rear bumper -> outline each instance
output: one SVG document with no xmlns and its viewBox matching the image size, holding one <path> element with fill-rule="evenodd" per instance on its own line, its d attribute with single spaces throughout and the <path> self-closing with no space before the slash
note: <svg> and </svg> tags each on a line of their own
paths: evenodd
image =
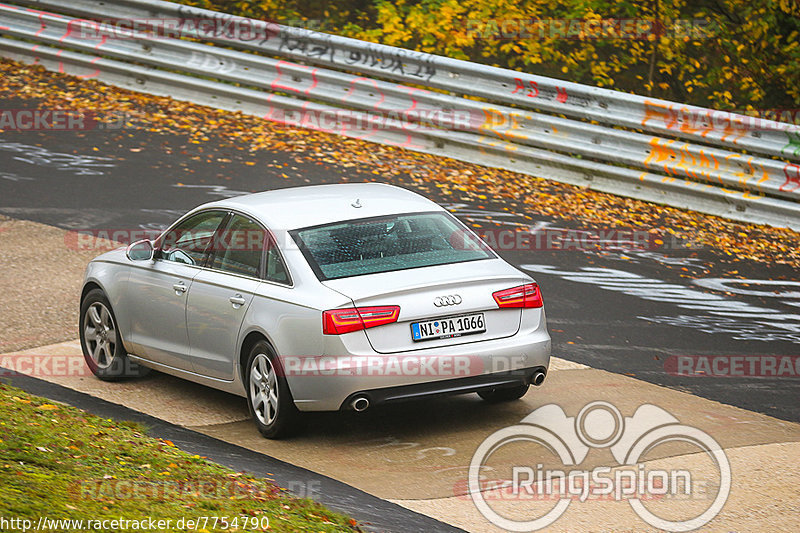
<svg viewBox="0 0 800 533">
<path fill-rule="evenodd" d="M 358 394 L 370 396 L 370 402 L 378 403 L 425 397 L 472 392 L 488 388 L 521 384 L 537 370 L 547 371 L 551 352 L 551 342 L 543 319 L 532 330 L 503 339 L 424 350 L 387 355 L 374 352 L 366 342 L 358 346 L 340 346 L 340 355 L 307 356 L 302 363 L 284 362 L 287 381 L 298 409 L 302 411 L 335 411 L 349 406 L 349 401 Z"/>
<path fill-rule="evenodd" d="M 361 397 L 366 398 L 371 406 L 389 403 L 433 397 L 463 394 L 498 388 L 519 386 L 530 383 L 535 373 L 542 371 L 546 376 L 547 368 L 541 366 L 510 371 L 493 373 L 447 380 L 360 391 L 353 393 L 347 397 L 339 408 L 343 410 L 350 409 L 352 400 Z"/>
</svg>

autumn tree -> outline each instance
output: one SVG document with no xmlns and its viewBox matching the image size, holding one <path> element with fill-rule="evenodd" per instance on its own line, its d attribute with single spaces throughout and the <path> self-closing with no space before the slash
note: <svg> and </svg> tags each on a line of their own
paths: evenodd
<svg viewBox="0 0 800 533">
<path fill-rule="evenodd" d="M 641 2 L 602 0 L 333 0 L 324 4 L 307 0 L 265 0 L 254 2 L 231 0 L 184 0 L 188 3 L 252 17 L 282 21 L 312 20 L 319 29 L 361 39 L 594 85 L 716 108 L 749 111 L 800 107 L 800 12 L 796 0 L 648 0 Z"/>
</svg>

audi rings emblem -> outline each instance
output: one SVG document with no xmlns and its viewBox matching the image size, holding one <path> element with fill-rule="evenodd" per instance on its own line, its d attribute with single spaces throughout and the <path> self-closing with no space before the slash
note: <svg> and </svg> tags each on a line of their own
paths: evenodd
<svg viewBox="0 0 800 533">
<path fill-rule="evenodd" d="M 436 307 L 440 307 L 461 304 L 462 300 L 461 296 L 457 295 L 451 295 L 436 297 L 433 302 Z"/>
</svg>

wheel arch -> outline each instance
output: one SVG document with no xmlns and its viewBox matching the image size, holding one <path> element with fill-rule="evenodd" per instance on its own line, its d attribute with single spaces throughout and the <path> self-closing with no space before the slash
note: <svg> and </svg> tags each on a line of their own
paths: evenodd
<svg viewBox="0 0 800 533">
<path fill-rule="evenodd" d="M 111 303 L 109 295 L 106 289 L 95 278 L 86 280 L 82 289 L 79 304 L 79 311 L 82 307 L 86 296 L 93 290 L 97 289 L 101 291 L 106 299 L 109 300 L 110 310 L 113 315 L 120 341 L 124 349 L 127 353 L 127 346 L 125 340 L 126 335 L 119 320 L 117 313 L 114 307 Z M 82 318 L 81 313 L 79 312 L 79 329 Z"/>
<path fill-rule="evenodd" d="M 276 348 L 275 342 L 263 331 L 259 329 L 254 329 L 247 333 L 241 343 L 239 351 L 238 364 L 238 370 L 243 388 L 246 392 L 247 382 L 247 360 L 251 349 L 258 341 L 263 340 L 271 347 L 276 356 L 277 363 L 280 367 L 278 370 L 285 378 L 290 391 L 293 395 L 291 379 L 290 381 L 283 371 L 284 364 L 281 355 Z"/>
<path fill-rule="evenodd" d="M 99 289 L 105 293 L 105 289 L 95 280 L 89 280 L 84 283 L 81 294 L 80 299 L 80 303 L 81 305 L 86 296 L 90 291 L 95 289 Z"/>
<path fill-rule="evenodd" d="M 277 354 L 274 344 L 265 333 L 259 330 L 252 330 L 246 334 L 240 346 L 238 361 L 238 370 L 241 381 L 244 387 L 246 387 L 246 369 L 249 352 L 256 343 L 262 340 L 268 343 L 273 350 Z"/>
</svg>

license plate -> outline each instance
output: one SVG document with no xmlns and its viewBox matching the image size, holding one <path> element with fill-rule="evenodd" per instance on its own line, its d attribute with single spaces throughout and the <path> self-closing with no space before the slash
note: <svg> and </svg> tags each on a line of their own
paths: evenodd
<svg viewBox="0 0 800 533">
<path fill-rule="evenodd" d="M 478 313 L 466 315 L 435 319 L 411 324 L 412 337 L 413 341 L 421 341 L 435 339 L 441 339 L 457 337 L 470 334 L 481 333 L 486 331 L 485 322 L 483 313 Z"/>
</svg>

